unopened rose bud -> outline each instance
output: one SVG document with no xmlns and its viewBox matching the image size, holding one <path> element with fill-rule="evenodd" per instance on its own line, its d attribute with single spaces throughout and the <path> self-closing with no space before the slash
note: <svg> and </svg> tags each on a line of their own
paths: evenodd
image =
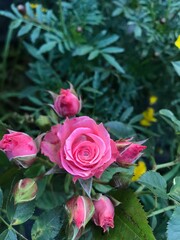
<svg viewBox="0 0 180 240">
<path fill-rule="evenodd" d="M 81 108 L 81 102 L 71 84 L 71 88 L 69 89 L 61 89 L 59 95 L 55 94 L 51 92 L 50 92 L 54 100 L 54 104 L 52 105 L 51 105 L 57 114 L 62 117 L 70 117 L 74 116 L 80 112 Z"/>
<path fill-rule="evenodd" d="M 116 146 L 117 146 L 119 153 L 119 154 L 116 161 L 121 165 L 130 165 L 134 163 L 142 154 L 142 151 L 147 148 L 141 144 L 145 142 L 143 141 L 138 143 L 134 143 L 127 140 L 129 139 L 126 140 L 121 140 L 116 142 Z"/>
<path fill-rule="evenodd" d="M 36 195 L 38 188 L 36 183 L 33 179 L 27 178 L 20 180 L 15 186 L 13 190 L 14 200 L 15 204 L 22 203 L 26 202 L 31 201 L 36 197 Z"/>
<path fill-rule="evenodd" d="M 70 225 L 73 221 L 79 230 L 81 227 L 85 227 L 86 225 L 92 217 L 94 213 L 94 206 L 90 198 L 83 196 L 79 196 L 75 197 L 72 197 L 66 204 L 66 208 L 68 212 L 69 216 L 69 223 Z"/>
<path fill-rule="evenodd" d="M 114 228 L 114 206 L 110 199 L 107 197 L 103 195 L 102 194 L 99 198 L 99 199 L 93 201 L 94 206 L 95 208 L 95 212 L 93 216 L 93 220 L 94 222 L 97 226 L 101 226 L 103 228 L 104 232 L 108 230 L 109 227 Z"/>
<path fill-rule="evenodd" d="M 31 165 L 35 160 L 36 155 L 38 151 L 35 141 L 28 135 L 24 133 L 21 132 L 9 131 L 9 134 L 5 134 L 0 142 L 0 150 L 4 151 L 4 152 L 10 161 L 12 160 L 19 165 L 20 165 L 25 168 L 26 168 Z"/>
</svg>

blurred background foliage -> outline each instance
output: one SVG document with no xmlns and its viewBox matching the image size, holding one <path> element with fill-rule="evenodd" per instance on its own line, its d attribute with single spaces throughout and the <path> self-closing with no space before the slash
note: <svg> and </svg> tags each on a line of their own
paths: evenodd
<svg viewBox="0 0 180 240">
<path fill-rule="evenodd" d="M 89 115 L 99 122 L 105 121 L 116 138 L 137 134 L 152 138 L 148 141 L 153 143 L 160 158 L 164 161 L 168 160 L 169 156 L 166 151 L 173 153 L 176 143 L 172 142 L 174 136 L 172 130 L 166 126 L 157 113 L 162 107 L 173 111 L 178 119 L 180 115 L 179 107 L 180 101 L 179 95 L 180 85 L 179 78 L 174 69 L 172 63 L 178 60 L 180 54 L 174 43 L 177 38 L 180 25 L 179 14 L 180 2 L 174 1 L 158 0 L 160 1 L 141 0 L 91 1 L 86 0 L 58 1 L 34 1 L 30 2 L 18 1 L 6 1 L 5 5 L 1 3 L 1 10 L 9 8 L 9 12 L 1 11 L 2 19 L 1 23 L 2 33 L 1 39 L 2 59 L 0 66 L 1 73 L 0 77 L 1 87 L 1 106 L 0 111 L 1 121 L 6 123 L 10 128 L 23 131 L 28 131 L 36 136 L 41 130 L 50 128 L 50 122 L 58 122 L 53 113 L 46 104 L 53 102 L 47 90 L 58 93 L 59 89 L 68 87 L 68 81 L 72 83 L 74 87 L 83 100 L 82 115 Z M 6 32 L 7 27 L 5 21 L 9 21 L 9 28 Z"/>
</svg>

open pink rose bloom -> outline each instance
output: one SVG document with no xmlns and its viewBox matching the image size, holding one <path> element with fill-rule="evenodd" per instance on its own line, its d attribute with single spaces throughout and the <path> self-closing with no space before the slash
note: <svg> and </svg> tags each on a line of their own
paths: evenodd
<svg viewBox="0 0 180 240">
<path fill-rule="evenodd" d="M 93 176 L 99 178 L 106 168 L 111 164 L 116 161 L 117 154 L 118 154 L 115 142 L 110 138 L 109 134 L 103 125 L 104 124 L 98 124 L 92 119 L 86 116 L 81 117 L 77 117 L 72 119 L 66 119 L 63 125 L 57 125 L 52 128 L 50 132 L 45 135 L 44 139 L 41 144 L 41 150 L 43 154 L 49 157 L 51 161 L 57 163 L 59 167 L 64 169 L 74 177 L 74 181 L 80 178 L 83 179 L 88 179 Z"/>
</svg>

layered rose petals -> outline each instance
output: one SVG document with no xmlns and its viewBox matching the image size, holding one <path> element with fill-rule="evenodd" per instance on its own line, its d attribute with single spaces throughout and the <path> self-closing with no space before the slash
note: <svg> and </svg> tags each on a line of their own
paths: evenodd
<svg viewBox="0 0 180 240">
<path fill-rule="evenodd" d="M 59 152 L 58 150 L 59 157 L 55 158 L 50 154 L 53 154 L 49 145 L 51 142 L 49 135 L 53 132 L 47 134 L 44 139 L 41 146 L 42 152 L 47 156 L 49 156 L 50 160 L 57 163 L 61 167 L 74 176 L 74 180 L 77 180 L 79 178 L 84 179 L 88 179 L 93 176 L 99 178 L 105 169 L 116 160 L 117 153 L 117 149 L 115 143 L 111 140 L 109 135 L 107 131 L 102 124 L 97 125 L 95 121 L 86 116 L 70 119 L 66 119 L 63 125 L 60 126 L 55 134 L 59 139 Z"/>
</svg>

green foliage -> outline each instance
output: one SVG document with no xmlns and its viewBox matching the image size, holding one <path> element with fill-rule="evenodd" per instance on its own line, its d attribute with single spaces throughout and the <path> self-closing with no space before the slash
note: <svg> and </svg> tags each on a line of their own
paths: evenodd
<svg viewBox="0 0 180 240">
<path fill-rule="evenodd" d="M 59 211 L 54 209 L 49 212 L 45 212 L 39 217 L 38 217 L 33 226 L 31 234 L 32 240 L 38 240 L 53 239 L 56 237 L 60 230 L 62 226 L 62 223 L 59 216 Z"/>
<path fill-rule="evenodd" d="M 175 200 L 179 202 L 180 202 L 180 176 L 178 176 L 174 178 L 173 181 L 173 185 L 170 190 L 169 195 Z"/>
<path fill-rule="evenodd" d="M 166 199 L 167 199 L 167 191 L 166 193 L 167 184 L 165 180 L 159 173 L 151 171 L 149 171 L 144 174 L 143 175 L 138 181 L 140 183 L 144 185 L 148 188 L 156 195 L 159 197 Z"/>
<path fill-rule="evenodd" d="M 170 240 L 175 240 L 179 238 L 180 236 L 180 228 L 179 230 L 180 222 L 180 207 L 177 207 L 174 211 L 170 220 L 168 224 L 167 233 L 167 239 Z"/>
<path fill-rule="evenodd" d="M 122 190 L 124 191 L 116 191 L 111 193 L 112 196 L 117 199 L 120 203 L 120 204 L 117 208 L 116 206 L 114 229 L 112 229 L 107 233 L 103 235 L 99 232 L 97 231 L 94 236 L 95 239 L 101 239 L 102 237 L 105 239 L 110 239 L 114 240 L 119 239 L 139 239 L 146 240 L 155 239 L 153 235 L 152 231 L 148 224 L 147 220 L 147 216 L 138 200 L 132 191 L 126 190 Z"/>
<path fill-rule="evenodd" d="M 8 229 L 4 231 L 3 231 L 0 236 L 0 240 L 17 240 L 17 236 L 12 230 L 8 230 Z"/>
</svg>

